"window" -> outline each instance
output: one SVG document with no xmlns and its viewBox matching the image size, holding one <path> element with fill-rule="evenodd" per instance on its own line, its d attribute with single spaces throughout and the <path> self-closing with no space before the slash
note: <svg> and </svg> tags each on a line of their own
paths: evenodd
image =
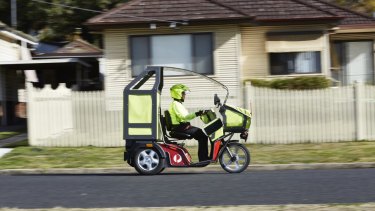
<svg viewBox="0 0 375 211">
<path fill-rule="evenodd" d="M 362 41 L 345 41 L 335 42 L 333 46 L 331 51 L 332 55 L 332 60 L 331 65 L 335 68 L 332 74 L 333 78 L 339 81 L 344 85 L 349 85 L 355 82 L 355 81 L 363 83 L 374 84 L 373 51 L 373 41 L 368 41 L 364 40 Z"/>
<path fill-rule="evenodd" d="M 201 33 L 199 34 L 164 35 L 136 36 L 131 36 L 130 38 L 131 56 L 133 76 L 139 75 L 147 65 L 153 65 L 168 66 L 193 70 L 199 73 L 206 74 L 213 74 L 213 52 L 212 33 Z"/>
<path fill-rule="evenodd" d="M 319 51 L 313 51 L 309 52 L 297 52 L 275 53 L 270 53 L 270 60 L 271 74 L 274 75 L 296 74 L 317 73 L 321 73 L 321 56 Z"/>
</svg>

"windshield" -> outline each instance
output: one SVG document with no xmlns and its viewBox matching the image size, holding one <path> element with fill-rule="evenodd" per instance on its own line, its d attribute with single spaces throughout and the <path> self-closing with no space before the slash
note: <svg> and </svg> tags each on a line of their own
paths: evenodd
<svg viewBox="0 0 375 211">
<path fill-rule="evenodd" d="M 168 109 L 170 102 L 171 104 L 172 99 L 170 96 L 170 88 L 175 84 L 183 84 L 189 87 L 190 91 L 187 95 L 184 104 L 189 110 L 208 109 L 214 107 L 214 95 L 217 94 L 223 104 L 227 100 L 229 95 L 228 88 L 223 84 L 213 78 L 191 71 L 184 69 L 172 67 L 163 67 L 164 84 L 162 92 L 161 98 L 162 109 L 164 110 Z"/>
</svg>

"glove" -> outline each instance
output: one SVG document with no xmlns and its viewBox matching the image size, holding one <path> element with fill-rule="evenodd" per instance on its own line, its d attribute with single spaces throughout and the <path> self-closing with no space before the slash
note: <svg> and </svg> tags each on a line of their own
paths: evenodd
<svg viewBox="0 0 375 211">
<path fill-rule="evenodd" d="M 196 117 L 197 116 L 201 116 L 203 114 L 203 110 L 199 110 L 198 112 L 195 112 Z"/>
</svg>

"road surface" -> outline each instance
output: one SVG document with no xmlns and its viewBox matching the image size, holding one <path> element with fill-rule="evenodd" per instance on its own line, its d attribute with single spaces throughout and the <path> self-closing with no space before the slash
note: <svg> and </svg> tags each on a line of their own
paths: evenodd
<svg viewBox="0 0 375 211">
<path fill-rule="evenodd" d="M 141 176 L 134 173 L 126 174 L 74 175 L 0 175 L 0 207 L 37 208 L 50 208 L 55 207 L 78 208 L 147 207 L 181 206 L 259 205 L 290 204 L 350 203 L 375 202 L 375 169 L 342 169 L 340 170 L 296 170 L 274 171 L 249 171 L 238 174 L 229 174 L 224 172 L 174 173 L 168 172 L 155 176 Z"/>
</svg>

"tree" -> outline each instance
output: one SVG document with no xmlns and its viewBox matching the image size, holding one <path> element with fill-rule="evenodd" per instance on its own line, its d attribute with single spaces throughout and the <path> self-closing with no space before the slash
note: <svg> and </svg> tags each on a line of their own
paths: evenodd
<svg viewBox="0 0 375 211">
<path fill-rule="evenodd" d="M 83 35 L 86 39 L 90 39 L 90 35 L 86 32 L 88 31 L 83 23 L 90 18 L 101 13 L 91 12 L 47 4 L 30 0 L 17 0 L 18 20 L 18 29 L 25 32 L 33 35 L 37 35 L 40 40 L 47 41 L 59 41 L 68 40 L 67 36 L 72 34 L 76 28 L 83 28 Z M 116 7 L 118 4 L 126 2 L 128 0 L 44 0 L 45 2 L 65 5 L 99 11 L 104 11 Z M 0 3 L 0 20 L 10 25 L 10 0 L 2 1 Z"/>
<path fill-rule="evenodd" d="M 330 0 L 340 5 L 346 7 L 350 8 L 356 11 L 364 13 L 371 16 L 375 11 L 375 1 L 373 0 Z"/>
</svg>

